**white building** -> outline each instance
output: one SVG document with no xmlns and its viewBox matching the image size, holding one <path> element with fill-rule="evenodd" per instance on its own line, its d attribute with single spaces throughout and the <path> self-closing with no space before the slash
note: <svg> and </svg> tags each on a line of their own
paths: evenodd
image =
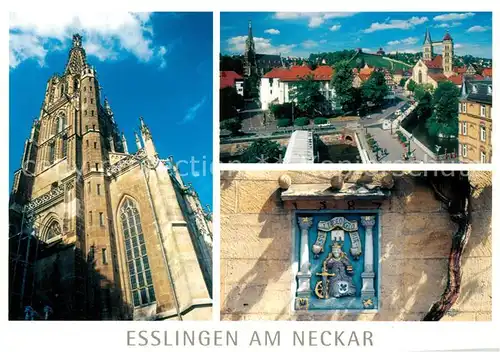
<svg viewBox="0 0 500 352">
<path fill-rule="evenodd" d="M 276 68 L 266 74 L 261 78 L 260 87 L 260 97 L 261 105 L 263 110 L 268 110 L 271 104 L 281 104 L 291 102 L 290 93 L 293 89 L 293 85 L 301 80 L 311 76 L 317 81 L 321 83 L 320 89 L 323 94 L 331 103 L 330 109 L 335 109 L 335 104 L 334 99 L 335 95 L 335 91 L 330 82 L 333 76 L 333 68 L 329 66 L 318 66 L 314 71 L 306 66 L 293 66 L 290 68 Z"/>
<path fill-rule="evenodd" d="M 244 78 L 240 75 L 237 73 L 233 71 L 221 71 L 220 74 L 220 89 L 223 89 L 229 87 L 234 87 L 239 95 L 243 96 L 244 94 L 244 90 L 243 86 L 244 82 Z"/>
</svg>

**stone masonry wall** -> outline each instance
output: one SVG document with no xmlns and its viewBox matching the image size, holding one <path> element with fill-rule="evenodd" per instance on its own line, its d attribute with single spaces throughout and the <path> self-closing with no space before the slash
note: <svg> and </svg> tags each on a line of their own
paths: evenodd
<svg viewBox="0 0 500 352">
<path fill-rule="evenodd" d="M 381 205 L 381 279 L 380 308 L 377 313 L 341 313 L 327 314 L 295 313 L 291 311 L 292 292 L 291 287 L 293 276 L 291 271 L 292 245 L 291 221 L 293 205 L 281 202 L 278 180 L 283 171 L 247 172 L 230 171 L 221 173 L 221 320 L 380 320 L 384 321 L 403 320 L 412 321 L 421 319 L 434 301 L 439 298 L 446 284 L 448 255 L 451 245 L 451 239 L 456 227 L 442 203 L 436 200 L 429 186 L 409 175 L 396 176 L 392 196 Z M 474 186 L 472 224 L 472 234 L 463 258 L 463 277 L 460 298 L 443 320 L 491 321 L 491 267 L 491 173 L 470 174 Z M 334 171 L 324 172 L 285 172 L 292 178 L 292 184 L 329 183 Z M 317 202 L 308 201 L 299 204 L 299 208 L 319 209 Z M 345 205 L 327 201 L 327 208 L 342 209 Z"/>
</svg>

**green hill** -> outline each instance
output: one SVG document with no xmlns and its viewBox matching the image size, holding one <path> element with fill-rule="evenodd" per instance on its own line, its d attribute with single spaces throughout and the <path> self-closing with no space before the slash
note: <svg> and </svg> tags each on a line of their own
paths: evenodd
<svg viewBox="0 0 500 352">
<path fill-rule="evenodd" d="M 357 52 L 349 61 L 352 67 L 360 67 L 365 63 L 372 67 L 382 68 L 386 68 L 392 72 L 398 70 L 407 70 L 412 67 L 412 66 L 404 62 L 392 59 L 385 56 L 372 54 L 361 52 Z"/>
</svg>

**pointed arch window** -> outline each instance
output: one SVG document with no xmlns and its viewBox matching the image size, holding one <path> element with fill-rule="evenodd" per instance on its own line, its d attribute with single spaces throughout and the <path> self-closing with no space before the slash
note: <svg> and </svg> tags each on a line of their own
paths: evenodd
<svg viewBox="0 0 500 352">
<path fill-rule="evenodd" d="M 62 234 L 60 225 L 59 224 L 56 220 L 53 220 L 48 226 L 45 235 L 45 242 L 51 242 L 60 238 Z"/>
<path fill-rule="evenodd" d="M 51 142 L 49 146 L 49 163 L 52 164 L 54 163 L 55 159 L 55 142 Z"/>
<path fill-rule="evenodd" d="M 156 301 L 151 272 L 145 244 L 139 212 L 134 201 L 130 199 L 126 199 L 120 210 L 120 220 L 123 232 L 123 237 L 125 245 L 126 257 L 134 307 L 147 305 Z"/>
<path fill-rule="evenodd" d="M 54 119 L 52 127 L 52 133 L 53 135 L 57 133 L 58 131 L 59 126 L 60 122 L 60 117 L 58 116 Z"/>
<path fill-rule="evenodd" d="M 64 135 L 62 138 L 62 156 L 64 159 L 67 155 L 67 135 Z"/>
<path fill-rule="evenodd" d="M 57 132 L 61 132 L 62 131 L 66 128 L 67 122 L 66 117 L 65 115 L 61 113 L 56 119 L 55 124 L 57 127 Z"/>
</svg>

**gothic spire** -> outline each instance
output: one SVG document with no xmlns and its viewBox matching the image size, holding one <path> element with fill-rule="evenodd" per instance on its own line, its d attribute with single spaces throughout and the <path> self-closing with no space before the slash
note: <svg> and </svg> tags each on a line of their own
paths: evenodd
<svg viewBox="0 0 500 352">
<path fill-rule="evenodd" d="M 68 61 L 65 70 L 65 74 L 69 73 L 72 74 L 79 74 L 86 65 L 87 64 L 86 59 L 86 54 L 83 48 L 82 43 L 82 37 L 77 33 L 73 35 L 72 42 L 72 48 L 70 49 Z"/>
<path fill-rule="evenodd" d="M 128 154 L 128 147 L 126 138 L 123 132 L 121 135 L 122 144 L 124 153 Z"/>
<path fill-rule="evenodd" d="M 424 44 L 432 44 L 431 36 L 429 30 L 427 26 L 426 31 L 424 42 Z"/>
<path fill-rule="evenodd" d="M 143 140 L 146 141 L 147 139 L 151 139 L 151 133 L 148 127 L 145 123 L 143 118 L 142 116 L 138 119 L 140 119 L 140 125 L 141 123 L 140 129 Z"/>
<path fill-rule="evenodd" d="M 252 25 L 251 20 L 249 20 L 248 27 L 248 38 L 253 41 Z"/>
<path fill-rule="evenodd" d="M 134 131 L 136 145 L 138 150 L 142 149 L 142 147 L 140 139 L 138 134 L 136 134 L 138 133 Z"/>
<path fill-rule="evenodd" d="M 245 42 L 245 46 L 244 65 L 245 76 L 251 76 L 255 73 L 256 69 L 256 59 L 254 39 L 253 37 L 251 20 L 249 21 L 248 28 L 248 34 Z"/>
</svg>

